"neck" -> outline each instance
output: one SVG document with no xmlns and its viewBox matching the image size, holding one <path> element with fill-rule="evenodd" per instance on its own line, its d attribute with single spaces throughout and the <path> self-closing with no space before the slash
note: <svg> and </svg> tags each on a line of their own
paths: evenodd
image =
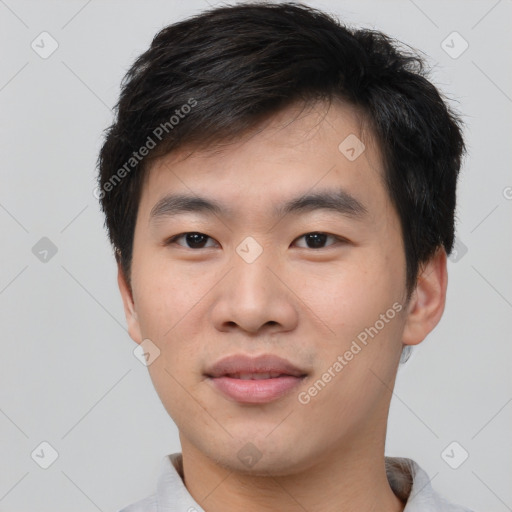
<svg viewBox="0 0 512 512">
<path fill-rule="evenodd" d="M 241 473 L 219 465 L 206 456 L 184 437 L 180 437 L 182 446 L 184 479 L 186 487 L 194 499 L 208 512 L 233 512 L 242 510 L 246 512 L 276 511 L 299 512 L 309 511 L 322 512 L 357 511 L 402 512 L 405 506 L 392 491 L 386 475 L 384 453 L 384 436 L 377 438 L 358 435 L 358 439 L 351 439 L 338 449 L 333 449 L 310 464 L 305 470 L 284 475 L 255 476 L 249 473 Z"/>
</svg>

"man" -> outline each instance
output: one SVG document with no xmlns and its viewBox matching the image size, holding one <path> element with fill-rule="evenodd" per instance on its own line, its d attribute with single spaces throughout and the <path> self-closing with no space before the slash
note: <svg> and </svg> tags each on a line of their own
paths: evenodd
<svg viewBox="0 0 512 512">
<path fill-rule="evenodd" d="M 118 280 L 131 338 L 141 346 L 156 392 L 179 429 L 182 452 L 165 457 L 156 494 L 122 510 L 127 511 L 301 511 L 378 510 L 382 512 L 464 511 L 435 494 L 424 471 L 411 459 L 384 458 L 386 427 L 392 390 L 401 355 L 426 337 L 443 315 L 447 283 L 446 257 L 453 245 L 456 184 L 464 148 L 459 121 L 423 73 L 421 60 L 378 31 L 349 30 L 324 13 L 299 4 L 252 4 L 214 9 L 163 29 L 129 70 L 123 82 L 116 120 L 108 131 L 99 159 L 99 195 L 118 264 Z"/>
</svg>

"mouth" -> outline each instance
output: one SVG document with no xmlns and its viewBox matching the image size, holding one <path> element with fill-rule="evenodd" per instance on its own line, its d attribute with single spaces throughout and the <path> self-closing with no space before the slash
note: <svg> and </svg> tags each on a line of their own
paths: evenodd
<svg viewBox="0 0 512 512">
<path fill-rule="evenodd" d="M 228 377 L 233 379 L 246 380 L 259 380 L 279 378 L 282 377 L 291 376 L 285 373 L 273 372 L 269 372 L 263 373 L 235 373 L 223 375 L 220 376 Z"/>
<path fill-rule="evenodd" d="M 241 354 L 227 357 L 214 364 L 205 374 L 214 389 L 229 399 L 238 403 L 257 404 L 272 402 L 288 394 L 302 382 L 308 373 L 285 359 L 270 355 L 265 355 L 254 358 Z"/>
</svg>

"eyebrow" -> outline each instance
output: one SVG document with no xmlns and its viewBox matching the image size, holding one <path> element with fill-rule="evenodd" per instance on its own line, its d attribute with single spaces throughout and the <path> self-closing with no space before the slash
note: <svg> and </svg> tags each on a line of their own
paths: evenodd
<svg viewBox="0 0 512 512">
<path fill-rule="evenodd" d="M 332 211 L 338 214 L 352 218 L 363 218 L 368 212 L 364 204 L 343 189 L 332 190 L 330 189 L 308 194 L 293 198 L 285 203 L 274 208 L 273 213 L 275 217 L 282 217 L 289 214 L 309 213 L 318 210 L 325 210 Z M 150 222 L 188 212 L 212 214 L 226 217 L 236 215 L 233 210 L 217 201 L 196 195 L 180 194 L 168 194 L 155 204 L 150 213 Z"/>
</svg>

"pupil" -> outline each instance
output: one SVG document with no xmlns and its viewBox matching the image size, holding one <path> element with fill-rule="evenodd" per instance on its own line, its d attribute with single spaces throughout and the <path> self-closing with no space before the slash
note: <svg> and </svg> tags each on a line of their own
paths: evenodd
<svg viewBox="0 0 512 512">
<path fill-rule="evenodd" d="M 187 243 L 190 245 L 195 246 L 200 245 L 204 245 L 204 240 L 205 236 L 199 233 L 189 233 L 191 234 L 187 234 Z"/>
<path fill-rule="evenodd" d="M 312 242 L 313 247 L 317 248 L 325 243 L 325 239 L 327 235 L 320 233 L 312 233 L 307 235 L 306 234 L 308 242 Z M 312 245 L 310 244 L 308 243 L 308 245 Z"/>
</svg>

